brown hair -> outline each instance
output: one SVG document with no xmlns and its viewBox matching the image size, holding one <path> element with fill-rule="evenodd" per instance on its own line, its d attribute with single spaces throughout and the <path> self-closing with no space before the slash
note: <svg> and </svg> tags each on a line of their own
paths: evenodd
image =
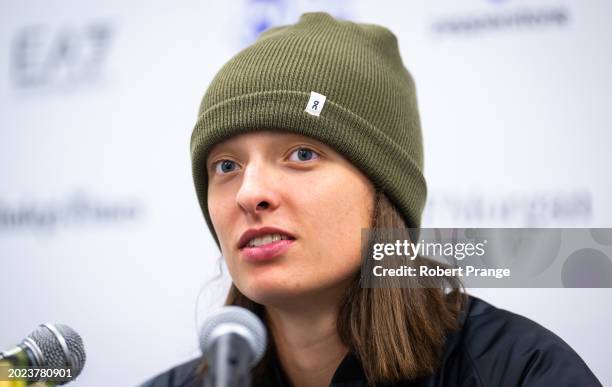
<svg viewBox="0 0 612 387">
<path fill-rule="evenodd" d="M 453 277 L 439 277 L 425 287 L 389 287 L 367 288 L 362 286 L 359 271 L 353 279 L 339 305 L 337 324 L 337 331 L 341 340 L 360 361 L 368 382 L 372 385 L 413 379 L 431 374 L 437 369 L 442 355 L 446 335 L 449 331 L 458 329 L 458 319 L 467 298 L 460 280 Z M 383 192 L 378 191 L 375 198 L 372 228 L 377 229 L 405 229 L 406 225 L 402 217 Z M 266 322 L 265 306 L 248 299 L 233 283 L 226 298 L 226 305 L 236 305 L 249 309 Z M 253 385 L 257 386 L 270 377 L 270 363 L 274 357 L 274 344 L 269 333 L 269 342 L 265 355 L 253 371 Z M 444 266 L 423 257 L 417 257 L 413 265 Z M 202 363 L 200 370 L 205 372 L 206 364 Z M 369 242 L 370 246 L 377 240 L 375 236 Z M 450 287 L 451 293 L 445 293 Z"/>
</svg>

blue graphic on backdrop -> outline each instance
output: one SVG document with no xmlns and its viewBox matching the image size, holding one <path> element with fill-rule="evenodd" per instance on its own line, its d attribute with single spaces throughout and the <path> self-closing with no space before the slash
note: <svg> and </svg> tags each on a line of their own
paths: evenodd
<svg viewBox="0 0 612 387">
<path fill-rule="evenodd" d="M 311 12 L 326 12 L 337 18 L 344 19 L 351 19 L 352 13 L 349 8 L 351 2 L 347 0 L 338 0 L 333 2 L 318 0 L 303 1 L 275 0 L 244 0 L 244 5 L 243 10 L 244 14 L 243 21 L 244 31 L 239 42 L 240 46 L 247 46 L 257 39 L 260 34 L 271 27 L 296 23 L 302 13 Z"/>
</svg>

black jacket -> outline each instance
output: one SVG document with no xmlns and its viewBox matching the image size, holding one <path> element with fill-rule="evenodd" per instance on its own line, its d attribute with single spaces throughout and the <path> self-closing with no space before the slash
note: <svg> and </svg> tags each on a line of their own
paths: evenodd
<svg viewBox="0 0 612 387">
<path fill-rule="evenodd" d="M 388 386 L 423 387 L 461 386 L 466 387 L 529 386 L 581 387 L 601 386 L 601 384 L 574 350 L 560 338 L 540 325 L 524 317 L 493 306 L 477 297 L 469 296 L 467 307 L 461 318 L 462 328 L 449 334 L 446 339 L 445 350 L 440 367 L 435 374 L 422 379 L 393 384 Z M 177 366 L 145 383 L 140 387 L 201 387 L 202 383 L 194 373 L 200 359 L 195 359 L 181 365 Z M 343 360 L 334 374 L 330 387 L 366 387 L 367 385 L 360 363 L 355 357 L 349 354 Z M 275 363 L 271 378 L 265 386 L 278 387 L 290 386 L 279 366 Z"/>
</svg>

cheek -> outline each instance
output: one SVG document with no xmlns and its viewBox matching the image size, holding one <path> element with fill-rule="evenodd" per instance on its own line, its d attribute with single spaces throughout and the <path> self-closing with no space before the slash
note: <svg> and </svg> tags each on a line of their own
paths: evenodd
<svg viewBox="0 0 612 387">
<path fill-rule="evenodd" d="M 372 221 L 372 217 L 374 194 L 374 189 L 365 178 L 352 174 L 336 174 L 334 179 L 313 185 L 314 189 L 309 196 L 304 198 L 309 204 L 302 207 L 306 209 L 303 213 L 309 221 L 309 229 L 315 236 L 316 249 L 319 256 L 328 263 L 332 262 L 339 271 L 353 270 L 361 264 L 361 233 L 363 228 L 370 228 Z"/>
<path fill-rule="evenodd" d="M 225 256 L 230 249 L 232 241 L 228 239 L 230 234 L 232 224 L 235 224 L 234 217 L 231 206 L 232 204 L 229 199 L 231 195 L 224 195 L 216 193 L 211 193 L 209 190 L 208 203 L 208 211 L 216 234 L 221 246 L 222 254 Z"/>
<path fill-rule="evenodd" d="M 374 189 L 368 181 L 363 177 L 354 173 L 349 173 L 345 171 L 344 173 L 333 174 L 333 178 L 323 184 L 320 182 L 311 186 L 316 187 L 316 191 L 309 196 L 312 203 L 307 207 L 312 208 L 318 208 L 319 215 L 329 223 L 330 228 L 324 230 L 330 230 L 334 229 L 346 234 L 340 236 L 347 237 L 355 232 L 356 229 L 367 228 L 371 226 L 373 207 L 374 193 Z"/>
<path fill-rule="evenodd" d="M 229 273 L 233 281 L 243 293 L 249 294 L 248 289 L 244 288 L 246 282 L 252 275 L 247 268 L 239 263 L 234 246 L 235 241 L 231 236 L 240 220 L 241 214 L 237 206 L 236 199 L 236 192 L 230 188 L 225 189 L 208 190 L 208 209 L 214 229 L 220 244 L 222 254 Z"/>
</svg>

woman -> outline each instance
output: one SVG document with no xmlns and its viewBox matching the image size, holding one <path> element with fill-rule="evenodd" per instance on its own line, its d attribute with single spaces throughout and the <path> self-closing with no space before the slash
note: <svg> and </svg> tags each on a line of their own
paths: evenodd
<svg viewBox="0 0 612 387">
<path fill-rule="evenodd" d="M 494 307 L 461 291 L 460 283 L 452 278 L 439 278 L 427 288 L 364 288 L 360 286 L 361 230 L 371 228 L 418 228 L 426 198 L 421 131 L 413 80 L 402 64 L 395 36 L 383 27 L 336 20 L 324 13 L 303 14 L 297 24 L 266 30 L 255 43 L 232 58 L 215 77 L 203 99 L 191 143 L 194 182 L 204 217 L 225 259 L 233 282 L 226 303 L 248 308 L 260 316 L 269 330 L 270 343 L 265 356 L 252 372 L 254 386 L 516 386 L 595 386 L 600 384 L 578 355 L 558 337 L 530 320 Z M 207 366 L 198 358 L 155 377 L 145 386 L 198 386 Z"/>
</svg>

